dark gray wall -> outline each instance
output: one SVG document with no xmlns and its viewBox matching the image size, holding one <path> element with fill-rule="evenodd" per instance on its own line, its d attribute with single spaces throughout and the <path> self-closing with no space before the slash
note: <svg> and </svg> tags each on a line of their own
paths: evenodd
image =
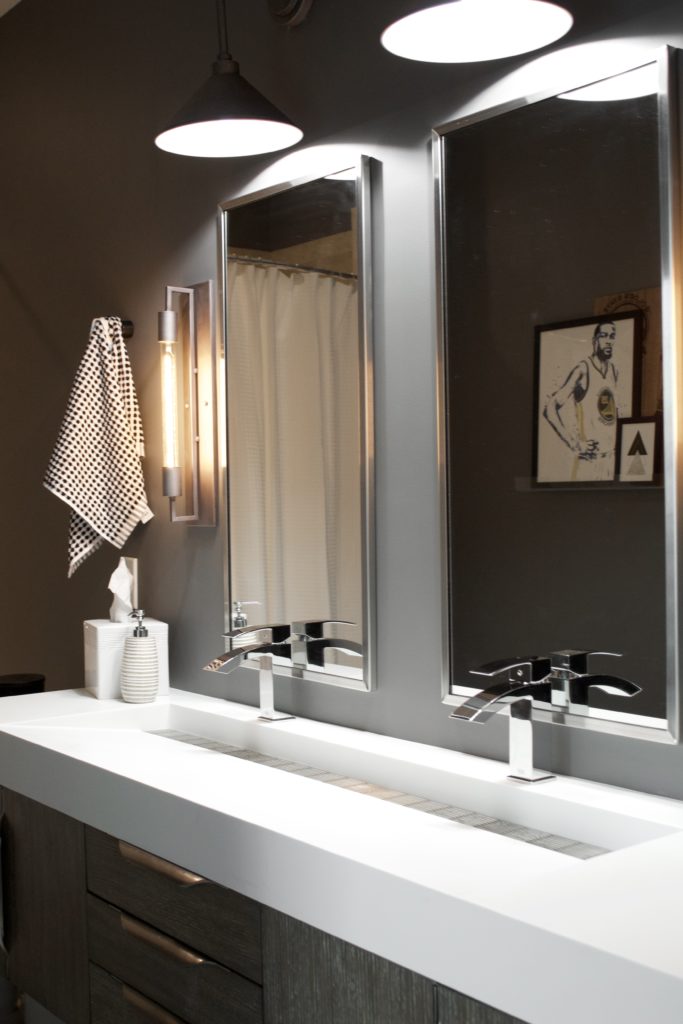
<svg viewBox="0 0 683 1024">
<path fill-rule="evenodd" d="M 379 49 L 378 32 L 405 4 L 389 0 L 316 3 L 306 25 L 285 33 L 269 19 L 266 3 L 230 4 L 234 52 L 248 77 L 300 120 L 308 135 L 300 153 L 271 160 L 195 161 L 163 154 L 151 145 L 155 132 L 206 75 L 215 50 L 213 0 L 59 0 L 24 0 L 0 21 L 0 370 L 1 590 L 0 671 L 44 670 L 52 688 L 82 685 L 81 620 L 108 613 L 107 580 L 118 559 L 114 549 L 100 551 L 66 582 L 67 511 L 40 486 L 92 316 L 117 312 L 137 322 L 130 348 L 147 436 L 146 478 L 155 520 L 137 531 L 125 551 L 141 558 L 144 601 L 148 612 L 171 623 L 173 679 L 177 686 L 254 701 L 251 680 L 209 677 L 200 668 L 219 648 L 223 623 L 221 532 L 170 526 L 160 492 L 156 315 L 166 283 L 186 284 L 216 275 L 215 207 L 220 200 L 304 170 L 320 144 L 347 145 L 383 162 L 377 194 L 375 262 L 378 628 L 378 691 L 367 696 L 300 683 L 283 686 L 281 701 L 301 714 L 500 757 L 505 753 L 504 722 L 478 729 L 449 723 L 441 699 L 441 592 L 434 383 L 436 342 L 433 194 L 429 133 L 432 125 L 524 91 L 562 81 L 562 72 L 536 62 L 506 61 L 480 68 L 427 67 L 398 60 Z M 539 728 L 539 762 L 569 772 L 683 796 L 682 751 Z M 581 20 L 605 36 L 653 34 L 653 42 L 683 43 L 683 18 L 677 5 L 653 5 L 650 0 L 576 0 L 578 27 L 570 42 L 581 40 Z M 609 30 L 610 23 L 648 10 L 642 21 Z"/>
</svg>

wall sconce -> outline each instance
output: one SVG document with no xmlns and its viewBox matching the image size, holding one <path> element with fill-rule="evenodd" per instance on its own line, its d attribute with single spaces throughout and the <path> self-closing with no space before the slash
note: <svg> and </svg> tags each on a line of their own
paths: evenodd
<svg viewBox="0 0 683 1024">
<path fill-rule="evenodd" d="M 162 491 L 169 498 L 171 522 L 211 526 L 216 525 L 217 485 L 216 453 L 217 449 L 216 422 L 215 364 L 216 360 L 212 283 L 208 281 L 191 287 L 167 286 L 165 292 L 165 307 L 158 315 L 158 336 L 161 360 L 162 438 Z"/>
</svg>

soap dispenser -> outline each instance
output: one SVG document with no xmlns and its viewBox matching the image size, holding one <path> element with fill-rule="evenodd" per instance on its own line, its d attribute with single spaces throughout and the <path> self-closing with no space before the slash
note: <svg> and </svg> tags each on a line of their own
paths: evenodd
<svg viewBox="0 0 683 1024">
<path fill-rule="evenodd" d="M 248 627 L 248 619 L 246 614 L 243 609 L 248 605 L 260 605 L 260 602 L 256 601 L 246 601 L 242 602 L 237 600 L 233 600 L 232 623 L 232 629 L 243 628 Z"/>
<path fill-rule="evenodd" d="M 123 701 L 131 703 L 145 703 L 155 700 L 159 686 L 158 654 L 156 638 L 149 635 L 147 627 L 143 623 L 144 609 L 134 609 L 130 615 L 137 620 L 132 636 L 125 638 L 121 671 L 121 694 Z"/>
</svg>

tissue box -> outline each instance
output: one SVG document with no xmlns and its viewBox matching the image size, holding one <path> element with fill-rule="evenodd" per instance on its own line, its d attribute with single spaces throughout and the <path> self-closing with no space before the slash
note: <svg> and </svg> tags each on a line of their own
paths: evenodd
<svg viewBox="0 0 683 1024">
<path fill-rule="evenodd" d="M 125 638 L 132 635 L 134 624 L 112 622 L 106 619 L 84 620 L 84 643 L 85 687 L 99 699 L 115 699 L 121 696 L 120 683 L 121 665 Z M 168 693 L 169 687 L 168 656 L 168 624 L 146 617 L 144 623 L 150 635 L 156 638 L 158 650 L 159 676 L 159 695 Z"/>
</svg>

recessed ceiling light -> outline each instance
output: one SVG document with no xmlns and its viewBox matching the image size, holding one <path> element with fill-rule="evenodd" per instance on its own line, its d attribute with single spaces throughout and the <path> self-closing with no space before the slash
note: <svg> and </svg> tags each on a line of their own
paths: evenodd
<svg viewBox="0 0 683 1024">
<path fill-rule="evenodd" d="M 382 46 L 396 55 L 419 61 L 442 63 L 465 63 L 496 59 L 532 51 L 553 42 L 568 32 L 573 22 L 572 16 L 563 8 L 546 0 L 455 0 L 410 14 L 392 24 L 381 35 Z"/>
<path fill-rule="evenodd" d="M 580 101 L 598 102 L 631 99 L 654 94 L 658 91 L 657 63 L 651 63 L 646 65 L 569 92 L 561 94 L 559 98 Z"/>
</svg>

